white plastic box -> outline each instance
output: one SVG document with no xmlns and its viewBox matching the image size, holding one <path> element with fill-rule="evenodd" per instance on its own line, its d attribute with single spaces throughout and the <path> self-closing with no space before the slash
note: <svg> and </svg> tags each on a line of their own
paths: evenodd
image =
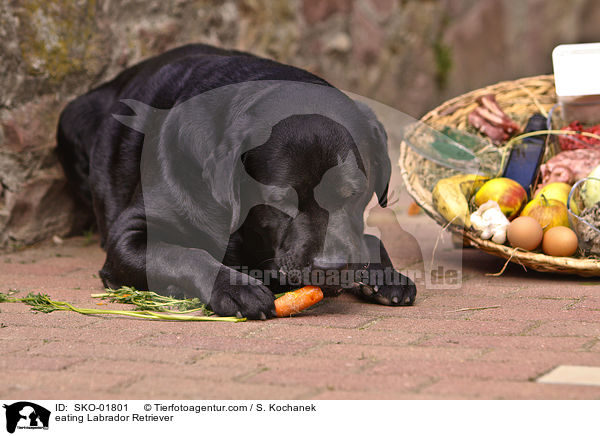
<svg viewBox="0 0 600 436">
<path fill-rule="evenodd" d="M 600 124 L 600 43 L 587 43 L 585 44 L 566 44 L 555 47 L 552 54 L 556 91 L 564 119 L 569 123 L 576 120 L 586 124 Z"/>
</svg>

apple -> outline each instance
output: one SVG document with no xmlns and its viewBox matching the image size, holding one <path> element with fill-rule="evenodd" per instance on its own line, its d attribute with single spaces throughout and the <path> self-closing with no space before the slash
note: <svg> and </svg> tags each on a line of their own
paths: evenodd
<svg viewBox="0 0 600 436">
<path fill-rule="evenodd" d="M 542 194 L 531 201 L 524 207 L 521 216 L 528 216 L 537 220 L 543 228 L 544 233 L 548 230 L 553 227 L 561 226 L 570 227 L 567 208 L 561 201 L 553 199 L 548 199 Z"/>
<path fill-rule="evenodd" d="M 548 201 L 552 199 L 561 201 L 563 204 L 567 205 L 568 197 L 572 187 L 568 184 L 563 182 L 553 182 L 546 185 L 537 191 L 534 198 L 538 198 L 543 194 Z M 572 198 L 570 206 L 572 212 L 578 215 L 579 211 L 578 208 L 573 199 Z"/>
<path fill-rule="evenodd" d="M 522 205 L 527 201 L 527 195 L 525 189 L 517 182 L 508 178 L 501 177 L 492 179 L 486 182 L 477 192 L 474 199 L 475 203 L 478 207 L 490 200 L 495 201 L 499 205 L 501 210 L 510 221 L 519 215 Z"/>
<path fill-rule="evenodd" d="M 589 208 L 596 204 L 596 203 L 600 201 L 600 166 L 597 166 L 587 177 L 588 179 L 582 185 L 580 193 L 585 208 Z"/>
</svg>

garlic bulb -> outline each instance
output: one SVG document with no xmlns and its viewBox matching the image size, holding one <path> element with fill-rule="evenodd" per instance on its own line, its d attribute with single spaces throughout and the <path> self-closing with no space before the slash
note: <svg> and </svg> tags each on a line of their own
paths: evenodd
<svg viewBox="0 0 600 436">
<path fill-rule="evenodd" d="M 472 228 L 479 233 L 479 236 L 483 239 L 492 239 L 492 241 L 499 244 L 503 244 L 506 240 L 506 234 L 509 223 L 509 221 L 501 210 L 497 202 L 490 200 L 481 205 L 476 212 L 473 212 L 470 217 Z"/>
</svg>

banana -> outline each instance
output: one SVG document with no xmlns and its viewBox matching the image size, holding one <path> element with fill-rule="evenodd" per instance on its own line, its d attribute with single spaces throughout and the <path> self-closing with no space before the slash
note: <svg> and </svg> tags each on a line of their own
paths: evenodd
<svg viewBox="0 0 600 436">
<path fill-rule="evenodd" d="M 432 193 L 433 205 L 436 210 L 447 220 L 453 224 L 470 228 L 470 215 L 468 202 L 476 190 L 489 179 L 481 175 L 471 174 L 464 175 L 462 174 L 439 180 Z"/>
</svg>

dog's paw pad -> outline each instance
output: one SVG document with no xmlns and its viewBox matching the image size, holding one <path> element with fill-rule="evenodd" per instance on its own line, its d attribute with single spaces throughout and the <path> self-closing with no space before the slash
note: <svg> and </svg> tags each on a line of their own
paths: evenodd
<svg viewBox="0 0 600 436">
<path fill-rule="evenodd" d="M 273 294 L 265 287 L 261 285 L 237 285 L 235 286 L 225 286 L 213 290 L 213 294 L 210 301 L 210 306 L 213 311 L 219 315 L 224 316 L 235 316 L 238 318 L 244 318 L 265 320 L 276 316 Z"/>
<path fill-rule="evenodd" d="M 370 291 L 366 291 L 367 286 L 361 284 L 361 292 L 358 294 L 365 299 L 382 305 L 397 306 L 405 306 L 413 304 L 416 296 L 416 288 L 414 284 L 410 283 L 405 285 L 389 285 L 375 286 L 370 288 Z"/>
</svg>

